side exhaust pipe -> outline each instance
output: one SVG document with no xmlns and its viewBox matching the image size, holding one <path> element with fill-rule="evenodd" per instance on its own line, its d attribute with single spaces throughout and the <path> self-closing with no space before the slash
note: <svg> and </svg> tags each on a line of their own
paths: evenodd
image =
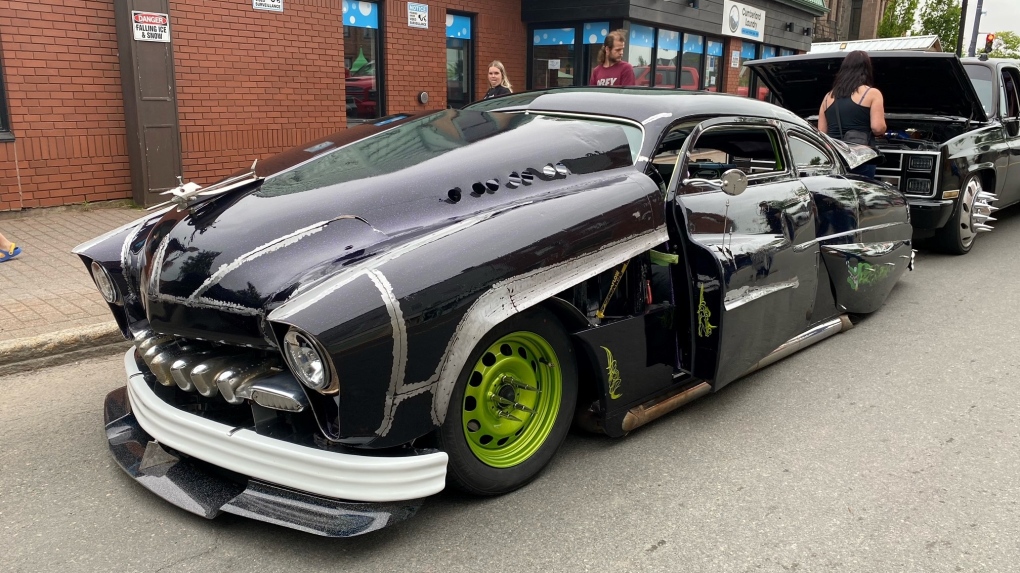
<svg viewBox="0 0 1020 573">
<path fill-rule="evenodd" d="M 839 317 L 820 324 L 786 342 L 743 373 L 741 377 L 746 376 L 756 371 L 793 354 L 798 351 L 841 332 L 851 329 L 853 325 L 848 316 L 844 314 Z"/>
</svg>

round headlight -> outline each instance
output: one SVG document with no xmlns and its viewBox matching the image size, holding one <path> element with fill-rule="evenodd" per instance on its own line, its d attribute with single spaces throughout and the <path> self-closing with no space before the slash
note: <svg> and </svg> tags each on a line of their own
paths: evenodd
<svg viewBox="0 0 1020 573">
<path fill-rule="evenodd" d="M 106 269 L 97 262 L 92 262 L 91 267 L 92 276 L 101 294 L 106 301 L 111 304 L 117 302 L 118 298 L 118 294 L 112 279 Z"/>
<path fill-rule="evenodd" d="M 300 382 L 312 389 L 322 392 L 328 390 L 332 380 L 327 361 L 317 346 L 310 337 L 295 329 L 291 329 L 284 337 L 284 350 L 287 361 L 293 372 Z"/>
</svg>

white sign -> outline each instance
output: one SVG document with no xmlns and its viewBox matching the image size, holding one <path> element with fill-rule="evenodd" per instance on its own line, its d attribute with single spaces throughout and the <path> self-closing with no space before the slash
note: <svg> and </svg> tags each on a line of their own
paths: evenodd
<svg viewBox="0 0 1020 573">
<path fill-rule="evenodd" d="M 724 0 L 722 34 L 743 38 L 760 42 L 764 40 L 766 12 L 761 9 L 729 0 Z"/>
<path fill-rule="evenodd" d="M 559 70 L 560 68 L 560 60 L 558 59 L 552 59 L 548 60 L 548 69 L 553 70 Z"/>
<path fill-rule="evenodd" d="M 428 5 L 408 2 L 408 26 L 414 28 L 428 29 Z"/>
<path fill-rule="evenodd" d="M 731 51 L 731 64 L 730 64 L 732 68 L 738 68 L 740 64 L 740 58 L 741 52 L 737 50 Z"/>
<path fill-rule="evenodd" d="M 283 13 L 283 0 L 253 0 L 253 8 L 257 10 L 261 10 L 279 12 Z"/>
<path fill-rule="evenodd" d="M 139 41 L 162 42 L 170 42 L 169 21 L 168 14 L 162 13 L 155 13 L 136 11 L 132 11 L 132 23 L 134 40 Z"/>
</svg>

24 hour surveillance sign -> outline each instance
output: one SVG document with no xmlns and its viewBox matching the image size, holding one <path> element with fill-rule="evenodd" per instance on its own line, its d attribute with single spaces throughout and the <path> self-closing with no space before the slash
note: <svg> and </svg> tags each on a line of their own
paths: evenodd
<svg viewBox="0 0 1020 573">
<path fill-rule="evenodd" d="M 132 23 L 134 40 L 139 41 L 162 42 L 170 42 L 169 21 L 168 14 L 136 11 L 132 11 Z"/>
</svg>

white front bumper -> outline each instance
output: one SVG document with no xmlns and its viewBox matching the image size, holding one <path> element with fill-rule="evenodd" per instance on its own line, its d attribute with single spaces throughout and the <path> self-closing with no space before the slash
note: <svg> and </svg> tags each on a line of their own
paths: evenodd
<svg viewBox="0 0 1020 573">
<path fill-rule="evenodd" d="M 179 451 L 217 466 L 263 481 L 335 499 L 371 502 L 386 502 L 416 499 L 437 493 L 444 488 L 448 455 L 444 452 L 402 457 L 379 457 L 345 454 L 306 447 L 260 435 L 248 429 L 238 429 L 184 412 L 168 404 L 155 395 L 136 364 L 133 347 L 125 353 L 124 361 L 128 379 L 128 394 L 132 411 L 140 426 L 157 441 Z"/>
</svg>

